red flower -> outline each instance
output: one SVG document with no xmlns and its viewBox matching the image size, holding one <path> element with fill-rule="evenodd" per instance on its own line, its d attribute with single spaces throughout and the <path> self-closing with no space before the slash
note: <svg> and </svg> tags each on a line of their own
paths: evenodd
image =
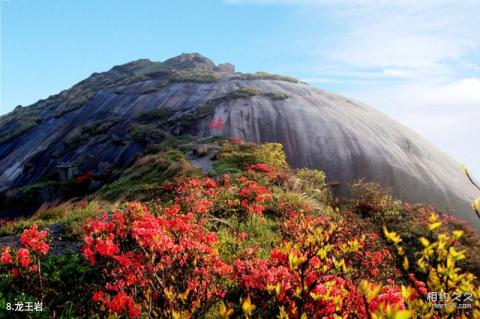
<svg viewBox="0 0 480 319">
<path fill-rule="evenodd" d="M 385 312 L 388 306 L 392 307 L 397 306 L 399 310 L 405 310 L 405 305 L 399 287 L 393 286 L 386 286 L 382 288 L 381 293 L 373 299 L 370 303 L 369 308 L 371 312 L 378 310 Z"/>
<path fill-rule="evenodd" d="M 231 138 L 230 137 L 230 141 L 235 144 L 239 144 L 243 143 L 243 141 L 239 136 L 235 136 Z"/>
<path fill-rule="evenodd" d="M 15 278 L 18 278 L 19 276 L 19 272 L 17 268 L 12 268 L 11 273 Z"/>
<path fill-rule="evenodd" d="M 92 299 L 95 302 L 99 302 L 104 300 L 106 295 L 105 292 L 101 291 L 98 291 L 93 294 Z"/>
<path fill-rule="evenodd" d="M 96 250 L 100 255 L 105 256 L 112 256 L 119 253 L 119 247 L 113 242 L 111 238 L 109 238 L 105 240 L 98 238 L 96 242 L 96 247 L 95 245 Z"/>
<path fill-rule="evenodd" d="M 94 179 L 94 176 L 92 172 L 91 171 L 87 171 L 86 173 L 76 178 L 76 182 L 77 184 L 81 184 L 88 183 Z"/>
<path fill-rule="evenodd" d="M 267 164 L 253 164 L 247 166 L 247 169 L 255 171 L 269 174 L 273 173 L 276 169 L 276 168 Z"/>
<path fill-rule="evenodd" d="M 239 241 L 243 242 L 244 241 L 248 238 L 248 234 L 244 232 L 240 232 L 238 235 L 238 237 Z"/>
<path fill-rule="evenodd" d="M 0 262 L 6 264 L 8 264 L 12 262 L 12 258 L 10 252 L 10 247 L 6 247 L 3 251 L 0 258 Z"/>
<path fill-rule="evenodd" d="M 88 201 L 82 200 L 84 201 L 80 201 L 78 205 L 80 208 L 86 208 L 88 205 Z"/>
<path fill-rule="evenodd" d="M 134 303 L 132 298 L 129 298 L 127 306 L 130 319 L 131 318 L 135 318 L 140 317 L 141 313 L 141 307 L 138 305 L 137 305 Z"/>
<path fill-rule="evenodd" d="M 92 266 L 93 265 L 94 265 L 96 261 L 95 260 L 95 254 L 88 246 L 84 246 L 82 249 L 82 252 L 85 258 L 87 258 Z"/>
<path fill-rule="evenodd" d="M 210 178 L 205 178 L 204 181 L 204 187 L 207 188 L 216 188 L 217 186 L 216 182 L 214 182 L 216 181 Z"/>
<path fill-rule="evenodd" d="M 111 298 L 101 292 L 94 293 L 93 300 L 102 302 L 103 306 L 113 313 L 122 314 L 126 313 L 133 318 L 141 316 L 141 306 L 134 303 L 134 298 L 145 298 L 145 287 L 156 292 L 151 296 L 159 308 L 168 309 L 173 305 L 183 304 L 191 310 L 205 302 L 212 302 L 224 295 L 225 291 L 218 283 L 218 279 L 231 273 L 231 267 L 220 260 L 218 251 L 215 247 L 217 240 L 216 233 L 206 232 L 203 226 L 204 221 L 193 213 L 183 214 L 180 205 L 165 208 L 163 215 L 153 216 L 141 205 L 130 206 L 123 212 L 118 212 L 101 220 L 90 220 L 85 228 L 83 254 L 91 263 L 106 268 L 102 275 L 105 283 L 104 287 L 116 295 Z M 170 295 L 165 288 L 177 286 L 188 287 L 189 293 L 186 297 L 182 297 L 178 294 Z M 185 192 L 189 193 L 192 185 L 197 185 L 193 188 L 203 188 L 202 184 L 195 180 L 185 180 Z M 164 278 L 164 283 L 158 284 L 157 278 Z M 182 195 L 181 205 L 185 199 Z M 186 301 L 179 298 L 189 298 Z"/>
<path fill-rule="evenodd" d="M 107 306 L 112 312 L 119 313 L 123 312 L 126 308 L 126 305 L 129 299 L 129 297 L 122 291 L 121 291 L 110 301 L 107 304 Z"/>
<path fill-rule="evenodd" d="M 20 240 L 21 244 L 27 247 L 32 249 L 34 252 L 43 254 L 44 255 L 48 254 L 49 246 L 45 242 L 46 237 L 48 236 L 48 232 L 46 230 L 38 231 L 38 227 L 35 223 L 30 229 L 25 229 L 20 236 Z"/>
<path fill-rule="evenodd" d="M 29 266 L 32 261 L 29 250 L 24 248 L 20 248 L 17 253 L 17 256 L 19 260 L 21 265 L 26 268 L 27 267 Z"/>
</svg>

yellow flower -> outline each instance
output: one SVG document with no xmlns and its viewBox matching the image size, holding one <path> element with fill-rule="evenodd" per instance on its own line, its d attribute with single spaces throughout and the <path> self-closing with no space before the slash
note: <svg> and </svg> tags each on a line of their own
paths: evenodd
<svg viewBox="0 0 480 319">
<path fill-rule="evenodd" d="M 298 266 L 305 262 L 306 259 L 302 256 L 300 257 L 295 254 L 291 253 L 288 256 L 289 264 L 291 269 L 294 270 L 298 268 Z"/>
<path fill-rule="evenodd" d="M 234 310 L 232 309 L 228 309 L 224 302 L 222 301 L 220 304 L 220 308 L 218 313 L 222 319 L 228 319 L 233 314 Z"/>
<path fill-rule="evenodd" d="M 423 258 L 420 258 L 417 262 L 417 264 L 422 271 L 425 272 L 426 272 L 427 268 L 427 264 L 426 266 L 425 261 Z"/>
<path fill-rule="evenodd" d="M 421 244 L 425 247 L 427 247 L 431 244 L 430 243 L 425 237 L 421 237 L 420 240 Z"/>
<path fill-rule="evenodd" d="M 405 271 L 408 271 L 409 267 L 409 261 L 407 257 L 405 255 L 403 261 L 402 265 Z"/>
<path fill-rule="evenodd" d="M 437 221 L 438 219 L 438 215 L 434 213 L 433 213 L 429 216 L 428 221 L 431 223 L 433 223 Z"/>
<path fill-rule="evenodd" d="M 242 308 L 243 312 L 247 318 L 250 316 L 256 307 L 255 305 L 251 303 L 250 294 L 244 302 L 243 301 Z"/>
<path fill-rule="evenodd" d="M 480 195 L 479 198 L 478 196 L 472 204 L 472 207 L 473 209 L 478 211 L 479 209 L 480 211 Z"/>
<path fill-rule="evenodd" d="M 183 294 L 179 294 L 180 299 L 184 302 L 185 302 L 189 295 L 191 290 L 189 289 L 191 288 L 187 288 L 185 292 Z"/>
<path fill-rule="evenodd" d="M 394 232 L 389 232 L 385 225 L 383 228 L 383 229 L 385 236 L 387 239 L 387 240 L 392 242 L 396 245 L 397 244 L 402 240 L 398 234 Z"/>
<path fill-rule="evenodd" d="M 462 237 L 464 233 L 464 231 L 460 230 L 455 230 L 457 231 L 453 231 L 452 233 L 454 237 L 458 239 Z"/>
<path fill-rule="evenodd" d="M 181 313 L 178 312 L 174 310 L 171 311 L 171 312 L 173 319 L 180 319 L 182 318 Z"/>
<path fill-rule="evenodd" d="M 456 261 L 460 260 L 465 259 L 465 255 L 463 254 L 467 251 L 465 250 L 458 252 L 456 251 L 454 247 L 450 247 L 449 249 L 449 253 Z"/>
<path fill-rule="evenodd" d="M 367 281 L 368 280 L 362 280 L 360 283 L 360 291 L 365 297 L 368 302 L 369 302 L 379 294 L 382 288 L 382 286 L 380 285 L 376 285 Z"/>
<path fill-rule="evenodd" d="M 289 317 L 285 310 L 284 306 L 282 306 L 278 309 L 280 309 L 280 312 L 278 316 L 278 319 L 289 319 Z"/>
<path fill-rule="evenodd" d="M 430 231 L 435 230 L 433 229 L 439 228 L 442 224 L 442 222 L 437 222 L 429 224 L 429 227 L 428 227 Z"/>
</svg>

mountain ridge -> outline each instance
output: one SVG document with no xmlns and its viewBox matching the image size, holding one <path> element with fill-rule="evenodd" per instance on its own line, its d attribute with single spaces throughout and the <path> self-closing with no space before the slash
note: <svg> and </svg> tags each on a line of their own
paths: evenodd
<svg viewBox="0 0 480 319">
<path fill-rule="evenodd" d="M 21 107 L 0 118 L 0 169 L 0 192 L 24 187 L 57 173 L 57 166 L 64 162 L 78 163 L 79 172 L 98 171 L 100 166 L 112 166 L 122 170 L 131 166 L 137 156 L 156 147 L 162 148 L 170 143 L 214 136 L 237 137 L 254 142 L 281 142 L 293 167 L 312 167 L 324 170 L 330 178 L 345 184 L 362 177 L 379 182 L 384 186 L 392 189 L 393 194 L 401 199 L 414 202 L 423 201 L 444 209 L 455 208 L 460 217 L 478 223 L 467 210 L 475 192 L 461 172 L 457 163 L 418 135 L 379 112 L 364 104 L 324 90 L 314 88 L 293 78 L 265 73 L 246 74 L 237 72 L 232 64 L 216 64 L 197 53 L 180 55 L 160 63 L 142 59 L 116 66 L 105 72 L 95 73 L 70 88 L 28 107 Z M 223 127 L 210 127 L 211 120 L 223 120 Z"/>
</svg>

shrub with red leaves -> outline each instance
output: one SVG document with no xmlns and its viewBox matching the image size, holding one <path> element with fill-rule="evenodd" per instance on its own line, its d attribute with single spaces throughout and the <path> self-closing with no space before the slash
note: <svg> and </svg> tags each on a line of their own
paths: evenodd
<svg viewBox="0 0 480 319">
<path fill-rule="evenodd" d="M 20 242 L 22 246 L 16 253 L 8 246 L 3 249 L 0 258 L 0 270 L 5 270 L 17 279 L 17 284 L 24 286 L 24 289 L 41 297 L 43 297 L 43 284 L 41 264 L 41 258 L 46 255 L 51 247 L 47 244 L 48 236 L 48 232 L 45 230 L 39 231 L 38 227 L 35 223 L 32 227 L 23 231 L 20 236 Z"/>
<path fill-rule="evenodd" d="M 85 174 L 78 176 L 75 180 L 77 184 L 86 184 L 94 180 L 94 176 L 93 172 L 89 171 L 88 170 Z"/>
<path fill-rule="evenodd" d="M 90 221 L 85 230 L 83 254 L 92 263 L 109 270 L 103 274 L 105 285 L 93 295 L 92 300 L 103 304 L 110 312 L 118 314 L 128 312 L 130 317 L 139 317 L 142 308 L 149 313 L 154 310 L 157 314 L 169 316 L 185 313 L 205 313 L 216 300 L 224 296 L 225 291 L 219 280 L 229 274 L 232 268 L 222 262 L 214 246 L 217 241 L 215 234 L 206 232 L 196 220 L 194 213 L 182 213 L 178 205 L 165 209 L 164 215 L 156 217 L 151 214 L 139 203 L 128 204 L 124 212 L 116 212 L 111 216 L 105 215 L 102 219 Z"/>
</svg>

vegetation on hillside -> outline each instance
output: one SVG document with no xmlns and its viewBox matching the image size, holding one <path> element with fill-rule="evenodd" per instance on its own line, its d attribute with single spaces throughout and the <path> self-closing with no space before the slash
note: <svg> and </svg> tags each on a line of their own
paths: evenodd
<svg viewBox="0 0 480 319">
<path fill-rule="evenodd" d="M 0 144 L 10 141 L 15 138 L 20 136 L 28 131 L 39 123 L 41 119 L 40 115 L 38 111 L 35 107 L 23 107 L 19 106 L 12 111 L 12 112 L 2 116 L 0 116 Z"/>
<path fill-rule="evenodd" d="M 43 303 L 44 311 L 27 313 L 34 318 L 310 318 L 480 318 L 479 284 L 480 242 L 475 233 L 464 224 L 429 207 L 413 206 L 396 200 L 377 185 L 360 181 L 352 185 L 352 199 L 336 199 L 331 193 L 324 173 L 318 170 L 289 168 L 281 145 L 273 143 L 258 145 L 236 140 L 213 140 L 207 141 L 220 147 L 207 178 L 178 150 L 165 151 L 141 158 L 115 181 L 101 189 L 94 197 L 118 202 L 117 207 L 95 201 L 45 208 L 31 218 L 2 225 L 12 234 L 19 234 L 15 245 L 3 245 L 0 251 L 0 317 L 19 318 L 26 314 L 7 310 L 7 303 L 38 301 Z M 82 250 L 52 254 L 58 241 L 49 230 L 59 223 L 69 224 L 65 237 L 81 242 Z"/>
</svg>

